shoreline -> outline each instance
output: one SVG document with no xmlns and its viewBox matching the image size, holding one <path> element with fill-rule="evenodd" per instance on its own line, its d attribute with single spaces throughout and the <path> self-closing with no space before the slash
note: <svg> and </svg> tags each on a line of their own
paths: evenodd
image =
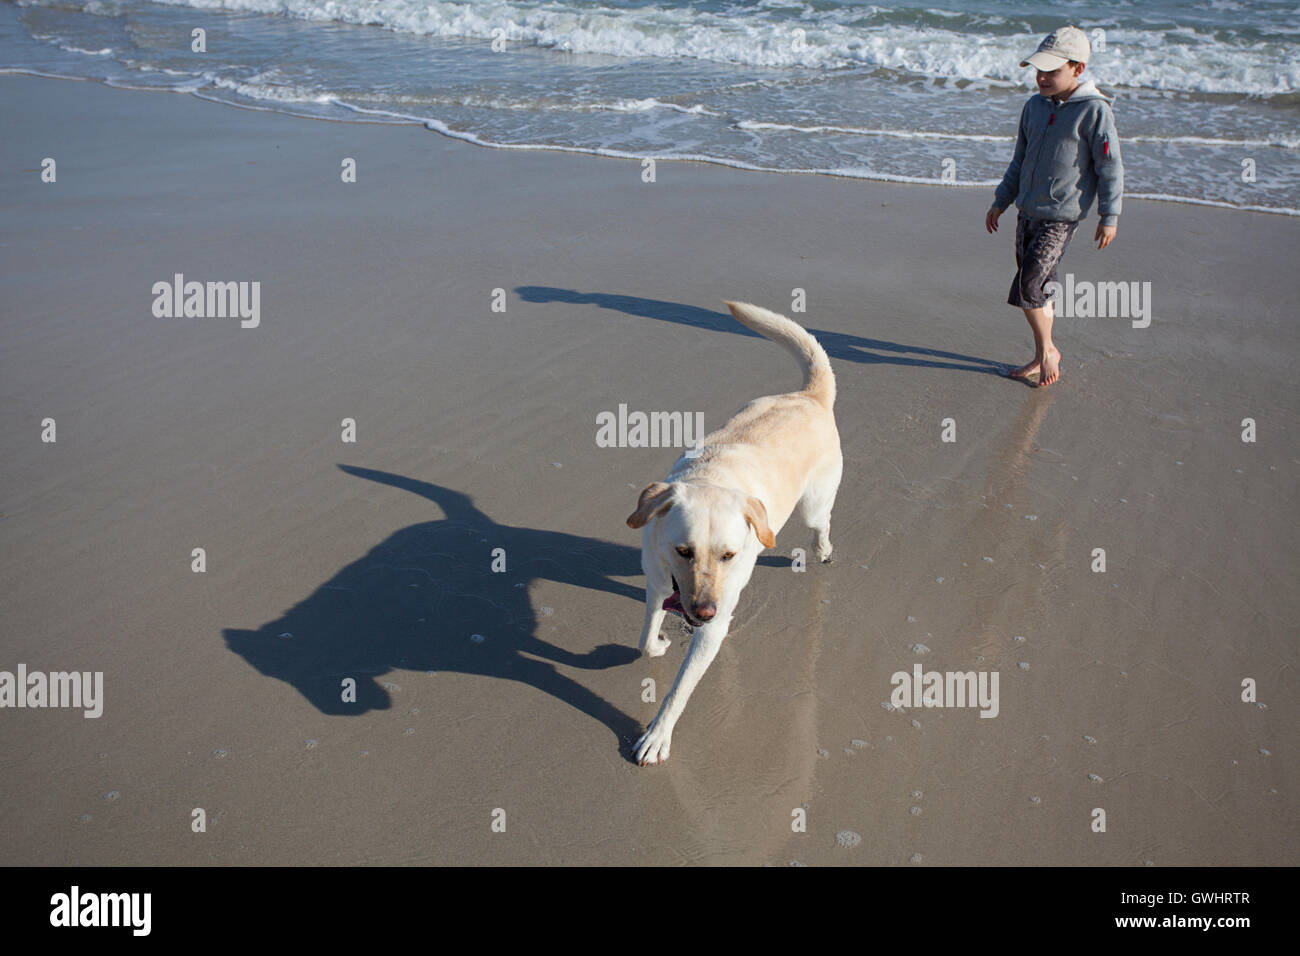
<svg viewBox="0 0 1300 956">
<path fill-rule="evenodd" d="M 547 144 L 508 144 L 489 142 L 474 134 L 450 131 L 438 121 L 415 117 L 371 120 L 345 120 L 250 104 L 241 104 L 202 94 L 196 90 L 172 90 L 114 84 L 105 79 L 45 73 L 17 68 L 0 69 L 0 76 L 10 75 L 93 83 L 107 88 L 132 92 L 163 93 L 192 96 L 200 100 L 247 111 L 279 114 L 294 118 L 349 125 L 416 126 L 445 138 L 488 150 L 549 152 L 630 161 L 654 160 L 674 163 L 685 162 L 706 164 L 739 171 L 790 176 L 810 176 L 857 181 L 935 187 L 946 189 L 993 189 L 1001 180 L 945 183 L 938 177 L 909 177 L 884 174 L 860 175 L 841 171 L 814 169 L 781 169 L 704 156 L 646 156 L 607 149 L 576 147 Z M 1179 204 L 1294 217 L 1300 217 L 1300 208 L 1235 204 L 1223 201 L 1156 193 L 1126 193 L 1123 199 Z M 339 102 L 340 106 L 363 114 L 371 112 L 378 114 L 387 111 L 368 111 Z M 1015 137 L 1007 137 L 1008 144 L 1014 147 Z M 1090 218 L 1095 218 L 1095 210 L 1090 210 Z"/>
</svg>

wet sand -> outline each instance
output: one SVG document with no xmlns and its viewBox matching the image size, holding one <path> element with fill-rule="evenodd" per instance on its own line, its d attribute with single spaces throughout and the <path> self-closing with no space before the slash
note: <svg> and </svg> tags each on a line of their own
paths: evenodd
<svg viewBox="0 0 1300 956">
<path fill-rule="evenodd" d="M 0 380 L 0 670 L 104 672 L 103 716 L 66 709 L 0 709 L 0 862 L 11 864 L 200 864 L 1289 865 L 1296 859 L 1296 498 L 1298 223 L 1286 217 L 1128 200 L 1115 245 L 1099 253 L 1083 224 L 1062 266 L 1079 280 L 1151 282 L 1150 326 L 1119 318 L 1058 319 L 1062 381 L 1038 391 L 997 375 L 1032 354 L 1024 317 L 1003 303 L 1014 267 L 1011 215 L 996 237 L 983 233 L 986 192 L 749 173 L 696 163 L 660 163 L 650 184 L 637 163 L 554 153 L 482 150 L 414 127 L 334 124 L 80 82 L 5 75 Z M 638 535 L 623 525 L 641 487 L 669 471 L 673 449 L 597 447 L 596 416 L 619 409 L 701 412 L 711 430 L 751 397 L 798 386 L 793 361 L 726 315 L 724 297 L 768 305 L 813 329 L 833 359 L 846 467 L 832 526 L 836 563 L 792 573 L 789 555 L 811 539 L 793 520 L 755 571 L 726 644 L 678 723 L 668 764 L 641 770 L 627 755 L 659 704 L 642 701 L 645 677 L 667 693 L 687 640 L 656 661 L 635 653 L 643 609 Z M 892 674 L 924 670 L 999 672 L 999 716 L 958 708 L 888 709 Z M 188 281 L 260 281 L 260 320 L 154 316 L 152 287 L 180 272 Z M 40 181 L 43 158 L 57 160 L 57 182 Z M 357 160 L 357 182 L 339 180 L 346 157 Z M 807 312 L 791 312 L 793 289 L 806 290 Z"/>
</svg>

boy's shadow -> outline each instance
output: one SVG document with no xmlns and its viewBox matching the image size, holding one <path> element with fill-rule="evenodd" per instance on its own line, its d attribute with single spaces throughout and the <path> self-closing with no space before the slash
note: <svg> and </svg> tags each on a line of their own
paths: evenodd
<svg viewBox="0 0 1300 956">
<path fill-rule="evenodd" d="M 323 714 L 352 715 L 389 708 L 393 701 L 378 677 L 396 668 L 417 671 L 456 671 L 530 684 L 600 721 L 615 733 L 625 758 L 642 729 L 636 720 L 556 668 L 556 664 L 585 669 L 603 669 L 626 664 L 640 657 L 635 645 L 642 618 L 640 610 L 615 620 L 587 615 L 579 602 L 554 619 L 565 622 L 572 646 L 588 647 L 592 635 L 616 634 L 627 644 L 606 643 L 579 652 L 545 642 L 536 636 L 538 620 L 528 593 L 534 580 L 546 579 L 644 601 L 644 589 L 614 580 L 614 576 L 640 576 L 640 548 L 554 531 L 501 525 L 477 509 L 468 495 L 437 485 L 375 470 L 339 465 L 348 474 L 413 492 L 438 504 L 445 517 L 403 528 L 344 568 L 284 614 L 255 631 L 225 629 L 226 645 L 261 673 L 289 683 Z M 343 701 L 343 679 L 356 680 L 355 702 Z M 492 571 L 496 548 L 504 549 L 505 573 Z M 771 555 L 763 564 L 789 563 Z"/>
<path fill-rule="evenodd" d="M 515 291 L 524 300 L 530 302 L 561 302 L 575 304 L 593 304 L 601 308 L 707 330 L 754 338 L 762 337 L 736 322 L 729 313 L 712 311 L 682 303 L 609 293 L 586 293 L 546 286 L 519 286 Z M 886 364 L 965 371 L 1003 376 L 1012 366 L 988 359 L 918 346 L 912 346 L 839 332 L 809 328 L 831 358 L 866 364 Z"/>
</svg>

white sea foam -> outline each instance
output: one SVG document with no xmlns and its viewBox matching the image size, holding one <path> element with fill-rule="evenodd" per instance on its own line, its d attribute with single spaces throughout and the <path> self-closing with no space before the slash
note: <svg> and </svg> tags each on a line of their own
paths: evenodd
<svg viewBox="0 0 1300 956">
<path fill-rule="evenodd" d="M 1161 144 L 1242 148 L 1259 148 L 1276 147 L 1288 149 L 1300 149 L 1300 131 L 1288 133 L 1275 133 L 1263 138 L 1248 138 L 1230 139 L 1194 136 L 1173 136 L 1135 135 L 1122 138 L 1124 142 L 1141 142 Z"/>
<path fill-rule="evenodd" d="M 1235 203 L 1201 198 L 1159 193 L 1125 193 L 1125 198 L 1132 198 L 1171 202 L 1268 213 L 1291 216 L 1300 216 L 1300 209 L 1294 208 Z"/>
<path fill-rule="evenodd" d="M 815 125 L 786 124 L 743 119 L 734 125 L 741 130 L 794 132 L 810 134 L 838 133 L 920 140 L 953 140 L 973 142 L 1014 142 L 1015 135 L 1000 136 L 985 134 L 948 132 L 928 130 L 908 130 L 821 124 Z M 1290 149 L 1300 148 L 1300 132 L 1271 134 L 1263 138 L 1237 138 L 1233 139 L 1195 136 L 1136 135 L 1123 137 L 1123 142 L 1197 146 L 1248 148 L 1275 147 Z"/>
<path fill-rule="evenodd" d="M 1017 65 L 1042 37 L 1038 34 L 974 29 L 975 24 L 1004 20 L 936 10 L 921 11 L 933 20 L 962 19 L 966 29 L 946 29 L 933 23 L 899 23 L 890 8 L 851 6 L 814 11 L 805 5 L 803 19 L 791 18 L 785 6 L 729 7 L 719 13 L 688 6 L 609 7 L 593 3 L 424 0 L 158 0 L 169 5 L 208 10 L 247 11 L 386 28 L 395 32 L 488 41 L 499 35 L 509 44 L 527 44 L 563 52 L 621 57 L 690 58 L 751 66 L 835 69 L 858 66 L 931 76 L 1025 82 L 1028 72 Z M 1108 28 L 1105 49 L 1094 58 L 1095 74 L 1103 84 L 1160 90 L 1267 95 L 1291 93 L 1300 89 L 1300 61 L 1294 45 L 1235 37 L 1207 27 Z"/>
<path fill-rule="evenodd" d="M 67 52 L 82 54 L 92 56 L 111 56 L 114 51 L 112 48 L 103 48 L 96 50 L 91 50 L 68 44 L 58 44 L 59 48 Z"/>
<path fill-rule="evenodd" d="M 252 99 L 291 103 L 333 104 L 336 100 L 335 95 L 315 89 L 289 84 L 266 82 L 274 76 L 273 70 L 271 74 L 260 73 L 240 82 L 223 77 L 210 77 L 211 85 L 219 89 L 224 89 Z"/>
<path fill-rule="evenodd" d="M 744 130 L 763 131 L 767 130 L 819 134 L 828 132 L 910 139 L 963 140 L 974 142 L 1015 142 L 1015 135 L 1003 136 L 981 134 L 953 133 L 934 131 L 906 130 L 833 125 L 816 125 L 808 126 L 748 120 L 742 120 L 735 124 L 736 128 Z"/>
</svg>

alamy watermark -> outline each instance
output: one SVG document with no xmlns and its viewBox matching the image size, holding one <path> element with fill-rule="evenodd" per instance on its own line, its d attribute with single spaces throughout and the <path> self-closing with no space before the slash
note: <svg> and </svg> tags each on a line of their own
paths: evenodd
<svg viewBox="0 0 1300 956">
<path fill-rule="evenodd" d="M 82 708 L 84 718 L 99 718 L 103 711 L 103 672 L 54 672 L 28 671 L 25 664 L 19 663 L 15 672 L 0 671 L 0 708 Z"/>
<path fill-rule="evenodd" d="M 153 316 L 160 318 L 186 317 L 207 318 L 239 317 L 241 328 L 256 328 L 260 323 L 260 281 L 209 281 L 205 283 L 197 281 L 185 281 L 183 274 L 176 273 L 172 283 L 165 280 L 154 283 L 151 291 L 155 297 L 152 308 Z"/>
<path fill-rule="evenodd" d="M 952 672 L 924 671 L 918 662 L 911 674 L 901 671 L 893 673 L 890 682 L 894 687 L 890 701 L 895 708 L 914 707 L 979 707 L 981 718 L 995 718 L 1000 711 L 999 696 L 999 672 Z"/>
<path fill-rule="evenodd" d="M 597 431 L 595 440 L 598 447 L 639 448 L 652 448 L 669 447 L 686 448 L 688 458 L 699 455 L 699 446 L 705 434 L 703 412 L 659 411 L 646 412 L 635 410 L 629 411 L 626 403 L 619 403 L 617 412 L 601 411 L 596 416 Z"/>
<path fill-rule="evenodd" d="M 49 920 L 52 927 L 130 927 L 134 936 L 148 936 L 151 931 L 151 892 L 103 893 L 82 892 L 79 886 L 73 884 L 68 893 L 56 893 L 50 899 L 51 911 Z"/>
<path fill-rule="evenodd" d="M 1072 273 L 1066 273 L 1064 285 L 1053 280 L 1043 287 L 1053 304 L 1055 318 L 1129 318 L 1133 328 L 1145 328 L 1150 325 L 1152 304 L 1151 282 L 1094 282 L 1087 280 L 1076 281 Z"/>
</svg>

